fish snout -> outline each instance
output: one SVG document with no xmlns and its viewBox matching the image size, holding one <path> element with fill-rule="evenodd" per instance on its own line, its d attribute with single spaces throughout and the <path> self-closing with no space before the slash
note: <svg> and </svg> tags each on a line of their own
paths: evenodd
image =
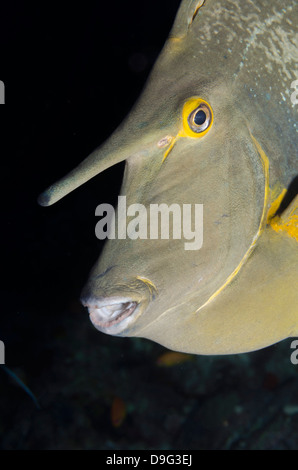
<svg viewBox="0 0 298 470">
<path fill-rule="evenodd" d="M 104 297 L 96 299 L 82 296 L 81 298 L 81 302 L 88 310 L 90 319 L 95 328 L 104 333 L 112 335 L 118 335 L 128 328 L 129 325 L 133 322 L 140 312 L 144 302 L 135 300 L 129 297 L 116 296 L 110 297 Z"/>
<path fill-rule="evenodd" d="M 90 319 L 96 329 L 107 334 L 129 336 L 129 331 L 131 326 L 135 327 L 135 321 L 147 308 L 150 303 L 154 300 L 158 293 L 156 287 L 149 279 L 139 276 L 133 275 L 128 278 L 115 266 L 102 271 L 98 270 L 91 275 L 81 294 L 81 302 L 88 310 Z"/>
</svg>

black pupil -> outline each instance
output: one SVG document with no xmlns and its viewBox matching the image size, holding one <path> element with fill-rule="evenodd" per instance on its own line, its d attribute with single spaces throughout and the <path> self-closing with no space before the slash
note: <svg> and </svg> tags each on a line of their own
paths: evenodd
<svg viewBox="0 0 298 470">
<path fill-rule="evenodd" d="M 195 114 L 194 119 L 194 123 L 197 125 L 202 125 L 206 120 L 206 115 L 204 111 L 202 110 L 200 110 Z"/>
</svg>

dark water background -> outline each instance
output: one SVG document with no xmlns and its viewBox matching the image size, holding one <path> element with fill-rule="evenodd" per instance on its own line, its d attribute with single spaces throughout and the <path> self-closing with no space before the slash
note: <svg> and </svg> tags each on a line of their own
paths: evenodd
<svg viewBox="0 0 298 470">
<path fill-rule="evenodd" d="M 4 2 L 1 7 L 0 28 L 0 78 L 6 85 L 6 106 L 1 108 L 0 150 L 1 162 L 1 234 L 2 238 L 0 338 L 6 346 L 6 364 L 34 393 L 40 404 L 39 410 L 28 395 L 0 368 L 0 449 L 298 449 L 298 366 L 290 363 L 291 339 L 254 353 L 232 356 L 198 357 L 176 366 L 161 368 L 155 362 L 166 351 L 163 347 L 143 339 L 124 339 L 105 336 L 94 329 L 78 299 L 91 267 L 99 255 L 101 245 L 94 235 L 94 207 L 103 202 L 116 204 L 123 171 L 123 163 L 111 168 L 52 207 L 40 208 L 35 201 L 39 193 L 71 169 L 108 137 L 126 115 L 138 96 L 172 25 L 180 1 L 176 0 L 94 2 L 60 6 L 42 2 L 37 6 L 25 1 Z M 111 417 L 111 409 L 115 398 L 122 400 L 126 416 L 117 428 Z"/>
</svg>

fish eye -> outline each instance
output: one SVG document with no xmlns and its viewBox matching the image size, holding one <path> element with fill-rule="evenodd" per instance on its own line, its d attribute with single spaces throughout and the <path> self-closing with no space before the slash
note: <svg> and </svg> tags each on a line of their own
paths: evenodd
<svg viewBox="0 0 298 470">
<path fill-rule="evenodd" d="M 212 126 L 213 122 L 213 111 L 211 106 L 208 102 L 201 98 L 197 96 L 193 96 L 187 100 L 184 104 L 182 111 L 182 128 L 179 135 L 184 137 L 199 138 L 203 137 L 208 133 Z"/>
<path fill-rule="evenodd" d="M 211 123 L 212 119 L 212 114 L 210 109 L 208 105 L 204 103 L 201 103 L 198 107 L 191 112 L 188 117 L 188 124 L 191 130 L 196 133 L 201 133 L 207 130 Z"/>
</svg>

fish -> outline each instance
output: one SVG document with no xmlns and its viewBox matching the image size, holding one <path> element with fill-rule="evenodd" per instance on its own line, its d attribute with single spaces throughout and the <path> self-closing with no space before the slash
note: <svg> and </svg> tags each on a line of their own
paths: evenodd
<svg viewBox="0 0 298 470">
<path fill-rule="evenodd" d="M 31 390 L 12 370 L 5 365 L 0 364 L 0 366 L 6 373 L 24 392 L 30 397 L 37 409 L 41 410 L 41 407 L 38 400 Z"/>
<path fill-rule="evenodd" d="M 110 414 L 112 426 L 116 428 L 120 427 L 123 423 L 125 419 L 127 412 L 127 410 L 125 402 L 120 397 L 116 396 L 113 400 L 112 402 Z"/>
<path fill-rule="evenodd" d="M 174 351 L 203 355 L 237 354 L 257 350 L 298 334 L 298 233 L 297 162 L 298 6 L 296 0 L 182 0 L 173 26 L 140 96 L 129 114 L 112 135 L 74 169 L 40 195 L 39 202 L 43 207 L 53 204 L 78 187 L 118 162 L 125 161 L 125 169 L 118 207 L 105 221 L 111 230 L 99 259 L 91 271 L 80 300 L 88 310 L 91 322 L 100 332 L 116 336 L 133 336 L 148 339 Z M 190 236 L 190 227 L 186 225 L 176 238 L 174 232 L 178 219 L 173 220 L 176 207 L 195 212 L 202 227 L 195 247 L 193 239 L 187 247 L 184 239 Z M 156 230 L 149 216 L 152 207 L 162 207 L 168 208 L 173 236 L 161 237 L 161 226 L 156 237 L 147 236 Z M 117 237 L 110 221 L 123 220 L 123 203 L 127 208 L 127 232 L 118 227 Z"/>
<path fill-rule="evenodd" d="M 170 367 L 182 364 L 189 361 L 193 360 L 194 356 L 192 355 L 187 354 L 179 352 L 171 351 L 166 351 L 157 358 L 156 364 L 161 367 Z"/>
</svg>

